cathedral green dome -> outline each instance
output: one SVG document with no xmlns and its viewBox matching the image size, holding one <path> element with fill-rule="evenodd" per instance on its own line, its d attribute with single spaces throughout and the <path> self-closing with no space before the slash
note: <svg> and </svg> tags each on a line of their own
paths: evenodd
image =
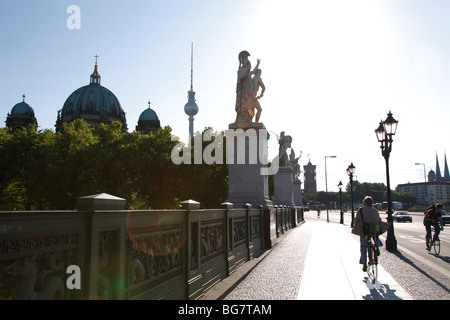
<svg viewBox="0 0 450 320">
<path fill-rule="evenodd" d="M 148 103 L 148 108 L 142 112 L 139 118 L 138 123 L 136 127 L 136 131 L 138 131 L 144 134 L 148 134 L 148 133 L 157 131 L 160 127 L 160 121 L 155 111 L 150 108 L 150 100 Z"/>
<path fill-rule="evenodd" d="M 96 62 L 94 71 L 91 77 L 90 84 L 82 87 L 74 91 L 67 99 L 64 104 L 62 109 L 58 111 L 58 117 L 56 125 L 56 131 L 61 131 L 63 127 L 63 122 L 70 122 L 79 118 L 83 119 L 96 128 L 101 123 L 110 124 L 111 122 L 118 121 L 123 124 L 122 130 L 127 132 L 127 127 L 125 113 L 122 108 L 118 99 L 110 90 L 100 85 L 101 77 L 98 72 L 98 67 Z"/>
<path fill-rule="evenodd" d="M 149 108 L 145 110 L 140 114 L 139 121 L 159 121 L 159 119 L 155 111 L 150 108 Z"/>
<path fill-rule="evenodd" d="M 11 113 L 7 113 L 7 118 L 5 122 L 7 127 L 12 129 L 13 131 L 19 128 L 23 128 L 30 124 L 38 125 L 33 108 L 29 104 L 25 102 L 25 95 L 23 95 L 23 101 L 18 103 L 11 108 Z"/>
<path fill-rule="evenodd" d="M 31 106 L 24 101 L 15 105 L 12 109 L 10 114 L 13 115 L 23 115 L 31 117 L 33 117 L 35 116 L 34 111 Z"/>
</svg>

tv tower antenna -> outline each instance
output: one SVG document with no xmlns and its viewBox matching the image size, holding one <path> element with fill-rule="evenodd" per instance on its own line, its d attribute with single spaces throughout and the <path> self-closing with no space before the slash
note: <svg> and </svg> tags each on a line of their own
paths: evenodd
<svg viewBox="0 0 450 320">
<path fill-rule="evenodd" d="M 191 43 L 191 82 L 190 91 L 188 91 L 188 102 L 185 106 L 184 109 L 185 113 L 189 116 L 189 143 L 192 138 L 193 138 L 194 134 L 194 117 L 198 112 L 199 109 L 195 101 L 196 101 L 195 97 L 195 93 L 193 89 L 193 43 Z"/>
<path fill-rule="evenodd" d="M 193 43 L 191 43 L 191 85 L 190 90 L 193 91 Z"/>
</svg>

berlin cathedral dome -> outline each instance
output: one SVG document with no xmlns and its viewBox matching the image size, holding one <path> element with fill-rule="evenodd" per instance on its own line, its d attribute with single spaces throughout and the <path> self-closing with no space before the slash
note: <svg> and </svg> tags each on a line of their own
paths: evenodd
<svg viewBox="0 0 450 320">
<path fill-rule="evenodd" d="M 136 131 L 140 132 L 143 134 L 147 134 L 151 132 L 156 132 L 161 127 L 160 125 L 160 121 L 156 113 L 150 106 L 150 100 L 148 103 L 148 108 L 142 112 L 140 116 L 138 121 L 138 125 L 136 127 Z"/>
<path fill-rule="evenodd" d="M 30 124 L 38 125 L 33 108 L 29 104 L 25 102 L 25 93 L 23 96 L 23 101 L 16 104 L 12 109 L 10 113 L 8 113 L 6 121 L 6 126 L 13 131 L 19 128 L 25 127 Z"/>
<path fill-rule="evenodd" d="M 109 124 L 115 121 L 122 122 L 122 131 L 127 132 L 127 126 L 125 114 L 118 99 L 110 90 L 101 85 L 101 77 L 98 71 L 98 66 L 96 60 L 94 71 L 90 77 L 90 84 L 82 87 L 74 91 L 67 99 L 64 104 L 62 109 L 58 111 L 58 117 L 55 125 L 57 133 L 63 130 L 63 123 L 69 123 L 76 119 L 85 119 L 92 127 L 98 127 L 102 123 Z"/>
</svg>

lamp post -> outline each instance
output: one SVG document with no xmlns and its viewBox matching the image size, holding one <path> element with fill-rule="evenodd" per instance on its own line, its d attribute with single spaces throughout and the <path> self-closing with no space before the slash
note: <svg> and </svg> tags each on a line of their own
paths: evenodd
<svg viewBox="0 0 450 320">
<path fill-rule="evenodd" d="M 343 185 L 341 180 L 338 185 L 339 190 L 340 202 L 340 224 L 344 224 L 344 220 L 342 206 L 342 189 Z"/>
<path fill-rule="evenodd" d="M 398 121 L 393 118 L 390 110 L 388 116 L 385 121 L 381 121 L 378 128 L 375 131 L 378 140 L 381 144 L 382 157 L 384 157 L 386 165 L 387 196 L 387 213 L 388 217 L 387 220 L 389 224 L 386 243 L 386 249 L 389 251 L 397 251 L 397 243 L 394 232 L 394 228 L 392 214 L 392 204 L 390 184 L 389 165 L 389 157 L 392 150 L 393 135 L 395 135 L 398 123 Z"/>
<path fill-rule="evenodd" d="M 355 167 L 352 162 L 347 169 L 347 174 L 349 175 L 351 192 L 351 226 L 353 229 L 354 221 L 354 209 L 353 190 L 353 175 L 355 172 Z"/>
<path fill-rule="evenodd" d="M 423 186 L 425 198 L 425 203 L 426 205 L 427 191 L 427 187 L 426 182 L 427 184 L 426 175 L 426 171 L 425 164 L 423 163 L 415 163 L 415 165 L 423 165 L 424 171 L 424 180 L 425 184 Z"/>
<path fill-rule="evenodd" d="M 426 184 L 426 171 L 425 164 L 423 163 L 415 163 L 415 165 L 423 165 L 424 171 L 424 181 Z"/>
<path fill-rule="evenodd" d="M 329 202 L 328 197 L 327 180 L 327 172 L 326 159 L 329 158 L 336 158 L 336 156 L 325 156 L 325 170 L 326 186 L 326 198 L 327 218 L 327 222 L 329 222 Z"/>
</svg>

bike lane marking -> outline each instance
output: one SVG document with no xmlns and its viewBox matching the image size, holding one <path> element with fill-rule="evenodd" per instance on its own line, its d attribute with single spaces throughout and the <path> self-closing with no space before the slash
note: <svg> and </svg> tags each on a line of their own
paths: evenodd
<svg viewBox="0 0 450 320">
<path fill-rule="evenodd" d="M 327 224 L 318 222 L 317 221 L 311 236 L 307 253 L 305 260 L 305 264 L 298 294 L 297 300 L 353 300 L 362 298 L 356 296 L 351 286 L 335 245 L 336 239 L 332 236 Z"/>
</svg>

